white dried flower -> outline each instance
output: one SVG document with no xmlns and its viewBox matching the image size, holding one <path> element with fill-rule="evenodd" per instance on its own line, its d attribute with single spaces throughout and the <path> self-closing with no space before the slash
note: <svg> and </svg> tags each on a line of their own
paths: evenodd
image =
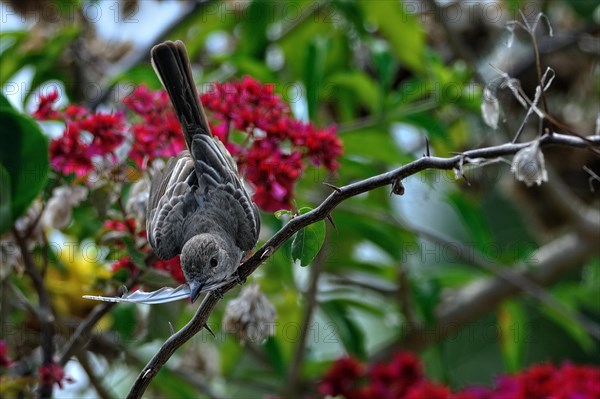
<svg viewBox="0 0 600 399">
<path fill-rule="evenodd" d="M 481 111 L 483 119 L 486 124 L 493 129 L 496 129 L 498 125 L 500 111 L 499 106 L 499 102 L 495 95 L 489 87 L 485 87 L 483 94 L 483 101 L 481 105 Z"/>
<path fill-rule="evenodd" d="M 146 221 L 147 203 L 149 198 L 150 184 L 150 180 L 144 177 L 133 184 L 130 190 L 126 206 L 127 213 L 133 217 L 136 222 L 136 225 L 143 227 L 146 225 Z"/>
<path fill-rule="evenodd" d="M 522 149 L 515 155 L 511 166 L 511 170 L 515 175 L 516 179 L 525 183 L 529 187 L 535 184 L 539 186 L 543 182 L 547 182 L 548 178 L 547 171 L 545 167 L 545 162 L 543 154 L 539 146 L 539 140 L 536 140 L 530 145 Z"/>
<path fill-rule="evenodd" d="M 242 289 L 239 297 L 229 302 L 226 309 L 222 324 L 223 328 L 226 332 L 234 333 L 243 343 L 247 341 L 259 343 L 268 337 L 274 335 L 274 321 L 276 316 L 276 312 L 274 307 L 256 284 L 253 284 Z"/>
<path fill-rule="evenodd" d="M 86 199 L 88 194 L 86 188 L 79 186 L 74 187 L 62 186 L 54 189 L 45 209 L 42 218 L 42 222 L 44 226 L 51 227 L 58 229 L 62 229 L 68 226 L 72 218 L 72 209 Z"/>
</svg>

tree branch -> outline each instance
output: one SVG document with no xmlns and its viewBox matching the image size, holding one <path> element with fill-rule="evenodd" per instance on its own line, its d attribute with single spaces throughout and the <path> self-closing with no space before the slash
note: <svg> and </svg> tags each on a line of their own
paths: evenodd
<svg viewBox="0 0 600 399">
<path fill-rule="evenodd" d="M 292 219 L 274 235 L 244 263 L 237 270 L 242 281 L 250 275 L 296 232 L 313 223 L 326 218 L 338 204 L 347 199 L 403 179 L 426 169 L 435 169 L 448 170 L 469 164 L 471 159 L 483 158 L 490 159 L 513 154 L 533 143 L 531 142 L 523 143 L 508 143 L 492 147 L 470 150 L 450 158 L 432 157 L 423 157 L 391 171 L 343 186 L 333 192 L 317 207 L 311 211 Z M 174 352 L 203 328 L 213 310 L 223 295 L 237 285 L 236 281 L 222 287 L 218 292 L 208 292 L 191 321 L 167 340 L 139 374 L 127 397 L 131 399 L 140 398 L 151 381 Z M 600 147 L 600 135 L 584 138 L 556 133 L 540 137 L 540 146 L 559 145 L 580 148 L 589 148 L 596 149 Z M 504 279 L 500 279 L 497 283 L 501 292 L 515 292 L 517 289 L 510 285 L 506 285 Z M 557 257 L 564 261 L 567 254 L 569 263 L 578 256 L 572 256 L 562 249 Z M 555 268 L 561 268 L 560 262 Z M 467 312 L 462 311 L 463 318 Z M 557 262 L 551 258 L 550 262 Z"/>
<path fill-rule="evenodd" d="M 481 317 L 495 307 L 502 301 L 515 295 L 520 291 L 519 287 L 511 284 L 506 284 L 505 276 L 476 281 L 468 285 L 450 300 L 440 306 L 435 323 L 435 327 L 428 327 L 421 324 L 406 333 L 403 337 L 378 351 L 373 357 L 374 362 L 385 359 L 398 348 L 418 351 L 432 344 L 440 341 L 459 330 L 471 322 Z M 507 270 L 516 279 L 526 279 L 539 285 L 546 286 L 559 279 L 561 275 L 580 266 L 593 255 L 600 253 L 600 249 L 595 240 L 585 234 L 569 233 L 539 248 L 529 267 L 523 266 L 515 266 Z"/>
<path fill-rule="evenodd" d="M 325 258 L 325 254 L 327 250 L 327 239 L 314 260 L 311 265 L 309 286 L 306 295 L 306 305 L 300 330 L 300 334 L 288 372 L 287 382 L 284 396 L 288 398 L 293 398 L 297 396 L 297 389 L 299 381 L 301 366 L 304 358 L 306 347 L 306 341 L 310 325 L 317 302 L 318 287 L 319 279 L 324 268 Z"/>
<path fill-rule="evenodd" d="M 99 320 L 111 310 L 116 304 L 115 302 L 102 302 L 96 306 L 88 316 L 79 324 L 62 350 L 59 356 L 58 364 L 64 367 L 64 366 L 75 353 L 85 344 L 89 341 L 89 334 Z M 131 277 L 125 286 L 129 289 L 136 284 L 140 275 L 140 271 L 138 269 Z"/>
<path fill-rule="evenodd" d="M 26 273 L 30 276 L 39 299 L 39 309 L 37 313 L 40 326 L 41 343 L 43 362 L 44 366 L 53 363 L 54 349 L 54 323 L 55 319 L 51 307 L 50 297 L 47 291 L 42 277 L 36 268 L 35 263 L 27 247 L 27 243 L 16 228 L 13 228 L 13 234 L 20 249 Z M 44 398 L 48 398 L 52 397 L 53 387 L 53 382 L 42 382 L 39 391 L 39 397 Z"/>
</svg>

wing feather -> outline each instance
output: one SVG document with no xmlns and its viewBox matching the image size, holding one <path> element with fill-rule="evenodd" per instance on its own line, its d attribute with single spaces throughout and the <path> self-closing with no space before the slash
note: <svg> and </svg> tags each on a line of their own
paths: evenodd
<svg viewBox="0 0 600 399">
<path fill-rule="evenodd" d="M 239 248 L 246 250 L 252 249 L 257 242 L 260 229 L 260 216 L 257 209 L 238 174 L 233 159 L 218 139 L 203 135 L 196 135 L 193 140 L 191 154 L 196 161 L 194 165 L 198 179 L 201 192 L 215 190 L 223 193 L 216 202 L 220 206 L 231 210 L 235 217 L 237 224 L 234 237 Z M 209 198 L 214 198 L 214 192 Z"/>
<path fill-rule="evenodd" d="M 163 171 L 156 174 L 153 179 L 148 205 L 147 232 L 149 241 L 157 256 L 162 259 L 169 259 L 179 254 L 183 244 L 181 235 L 183 222 L 187 214 L 199 207 L 199 203 L 194 199 L 194 188 L 197 184 L 197 178 L 194 172 L 193 161 L 188 151 L 184 151 L 176 157 L 171 158 Z"/>
</svg>

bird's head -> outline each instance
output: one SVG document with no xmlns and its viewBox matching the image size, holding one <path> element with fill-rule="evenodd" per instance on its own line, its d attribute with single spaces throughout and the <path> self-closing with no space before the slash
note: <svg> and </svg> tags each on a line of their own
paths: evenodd
<svg viewBox="0 0 600 399">
<path fill-rule="evenodd" d="M 209 291 L 215 289 L 228 282 L 236 271 L 240 261 L 242 253 L 235 245 L 227 245 L 227 243 L 221 236 L 205 233 L 194 236 L 186 242 L 182 249 L 180 261 L 184 275 L 190 287 L 192 303 L 196 300 L 201 292 Z"/>
</svg>

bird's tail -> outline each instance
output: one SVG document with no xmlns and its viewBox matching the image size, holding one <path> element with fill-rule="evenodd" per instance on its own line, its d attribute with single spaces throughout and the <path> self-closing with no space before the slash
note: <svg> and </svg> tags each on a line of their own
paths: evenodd
<svg viewBox="0 0 600 399">
<path fill-rule="evenodd" d="M 191 149 L 192 139 L 194 134 L 206 134 L 211 135 L 207 119 L 199 99 L 192 75 L 191 71 L 191 67 L 185 46 L 181 41 L 167 41 L 153 47 L 151 51 L 151 59 L 153 67 L 158 75 L 169 96 L 182 127 L 187 145 Z"/>
</svg>

